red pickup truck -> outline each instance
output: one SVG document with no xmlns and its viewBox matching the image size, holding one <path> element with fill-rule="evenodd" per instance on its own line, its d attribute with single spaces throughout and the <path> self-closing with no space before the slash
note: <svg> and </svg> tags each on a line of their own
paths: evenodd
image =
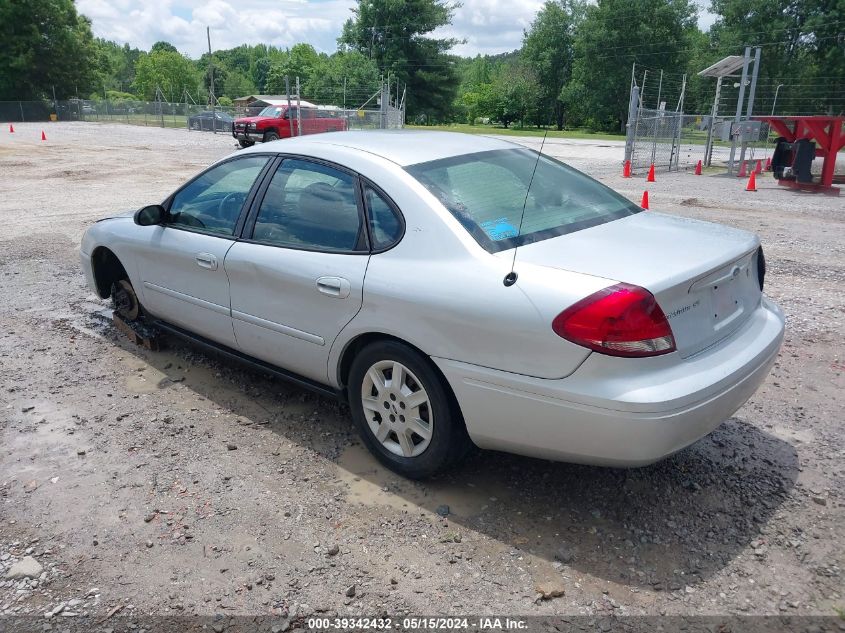
<svg viewBox="0 0 845 633">
<path fill-rule="evenodd" d="M 299 108 L 299 116 L 297 116 L 297 105 L 291 105 L 290 109 L 285 105 L 268 105 L 256 116 L 237 118 L 232 125 L 232 133 L 242 147 L 248 147 L 257 142 L 266 142 L 294 136 L 334 131 L 342 131 L 347 129 L 346 121 L 337 110 L 302 104 Z M 301 134 L 297 129 L 301 122 Z"/>
</svg>

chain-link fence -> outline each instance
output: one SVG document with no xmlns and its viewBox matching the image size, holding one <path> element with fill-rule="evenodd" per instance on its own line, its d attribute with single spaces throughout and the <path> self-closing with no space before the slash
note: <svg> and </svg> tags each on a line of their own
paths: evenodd
<svg viewBox="0 0 845 633">
<path fill-rule="evenodd" d="M 633 151 L 630 159 L 633 174 L 647 171 L 653 164 L 657 170 L 669 170 L 677 168 L 683 116 L 679 113 L 656 109 L 644 108 L 638 108 L 636 119 L 633 125 L 634 138 Z"/>
<path fill-rule="evenodd" d="M 0 121 L 8 122 L 67 121 L 102 122 L 175 128 L 231 134 L 233 123 L 238 118 L 257 115 L 261 110 L 253 105 L 235 106 L 213 106 L 190 103 L 173 103 L 164 101 L 71 99 L 59 101 L 0 101 Z M 340 129 L 396 129 L 404 127 L 405 117 L 404 100 L 392 102 L 389 91 L 383 90 L 375 94 L 359 108 L 343 108 L 328 104 L 317 105 L 290 97 L 291 110 L 298 113 L 291 127 L 294 136 Z M 288 99 L 285 95 L 272 100 L 286 110 Z M 342 123 L 331 124 L 328 120 Z"/>
</svg>

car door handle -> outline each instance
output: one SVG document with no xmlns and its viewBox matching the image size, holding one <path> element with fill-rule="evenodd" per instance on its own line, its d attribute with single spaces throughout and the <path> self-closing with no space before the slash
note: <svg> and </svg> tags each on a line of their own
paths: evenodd
<svg viewBox="0 0 845 633">
<path fill-rule="evenodd" d="M 343 278 L 328 276 L 317 278 L 316 285 L 318 291 L 329 296 L 337 298 L 345 298 L 349 296 L 351 289 L 351 285 L 349 281 Z"/>
<path fill-rule="evenodd" d="M 198 266 L 211 270 L 217 270 L 218 266 L 218 262 L 216 257 L 209 253 L 197 253 L 196 256 L 196 261 Z"/>
</svg>

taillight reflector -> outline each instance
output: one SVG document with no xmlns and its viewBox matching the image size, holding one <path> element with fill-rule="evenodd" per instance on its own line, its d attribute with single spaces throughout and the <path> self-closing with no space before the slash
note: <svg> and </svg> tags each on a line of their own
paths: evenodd
<svg viewBox="0 0 845 633">
<path fill-rule="evenodd" d="M 652 294 L 641 287 L 621 283 L 596 292 L 566 309 L 553 320 L 552 327 L 556 334 L 567 340 L 607 355 L 630 357 L 644 357 L 665 354 L 676 350 L 675 340 L 668 320 Z"/>
</svg>

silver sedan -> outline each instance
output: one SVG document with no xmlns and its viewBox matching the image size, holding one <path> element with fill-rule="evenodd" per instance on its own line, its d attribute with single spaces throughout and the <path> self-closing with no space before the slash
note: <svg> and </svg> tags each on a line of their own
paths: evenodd
<svg viewBox="0 0 845 633">
<path fill-rule="evenodd" d="M 273 142 L 239 152 L 209 167 L 159 204 L 101 221 L 88 228 L 81 245 L 81 263 L 92 289 L 127 319 L 140 319 L 311 388 L 346 399 L 363 441 L 382 463 L 409 477 L 427 477 L 457 462 L 474 446 L 554 459 L 604 465 L 634 466 L 651 463 L 694 443 L 735 412 L 757 389 L 775 360 L 783 338 L 784 316 L 762 293 L 766 265 L 758 237 L 742 230 L 643 210 L 596 181 L 558 161 L 504 141 L 452 133 L 388 131 L 331 133 Z"/>
</svg>

